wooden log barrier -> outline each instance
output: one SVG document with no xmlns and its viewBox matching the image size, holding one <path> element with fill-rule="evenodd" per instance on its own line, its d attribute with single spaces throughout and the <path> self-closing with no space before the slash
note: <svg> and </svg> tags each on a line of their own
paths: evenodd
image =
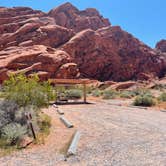
<svg viewBox="0 0 166 166">
<path fill-rule="evenodd" d="M 65 117 L 61 116 L 60 119 L 65 125 L 66 127 L 70 128 L 74 127 Z"/>
<path fill-rule="evenodd" d="M 76 152 L 78 144 L 80 137 L 80 133 L 81 132 L 77 131 L 74 136 L 72 141 L 67 152 L 67 156 L 74 155 L 76 154 Z"/>
</svg>

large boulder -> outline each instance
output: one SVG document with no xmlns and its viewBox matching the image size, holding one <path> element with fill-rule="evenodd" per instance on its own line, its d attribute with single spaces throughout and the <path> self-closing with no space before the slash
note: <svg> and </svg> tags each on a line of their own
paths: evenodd
<svg viewBox="0 0 166 166">
<path fill-rule="evenodd" d="M 89 29 L 82 31 L 78 33 L 65 44 L 63 45 L 62 49 L 70 54 L 77 64 L 80 70 L 81 76 L 96 79 L 103 81 L 108 80 L 121 81 L 125 81 L 133 79 L 137 79 L 140 73 L 150 74 L 154 76 L 161 76 L 165 73 L 166 67 L 166 57 L 163 55 L 159 55 L 152 49 L 141 42 L 130 34 L 124 31 L 118 26 L 111 26 L 99 29 L 96 31 Z"/>
<path fill-rule="evenodd" d="M 31 144 L 33 143 L 33 139 L 30 137 L 26 135 L 27 136 L 23 136 L 19 141 L 18 146 L 20 148 L 25 148 Z"/>
<path fill-rule="evenodd" d="M 75 78 L 79 78 L 80 75 L 79 70 L 77 66 L 77 64 L 73 63 L 67 63 L 63 65 L 59 68 L 59 69 L 56 74 L 56 78 L 67 79 L 67 78 L 71 79 Z"/>
</svg>

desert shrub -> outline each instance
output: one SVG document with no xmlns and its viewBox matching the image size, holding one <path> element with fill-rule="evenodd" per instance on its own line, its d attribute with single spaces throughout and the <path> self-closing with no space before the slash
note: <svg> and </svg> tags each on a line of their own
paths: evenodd
<svg viewBox="0 0 166 166">
<path fill-rule="evenodd" d="M 21 124 L 15 123 L 10 123 L 3 127 L 1 134 L 2 138 L 6 139 L 7 142 L 11 145 L 15 145 L 20 138 L 27 133 L 27 128 L 24 126 L 19 125 Z"/>
<path fill-rule="evenodd" d="M 135 93 L 131 91 L 124 91 L 120 92 L 120 97 L 123 98 L 131 98 L 135 96 Z"/>
<path fill-rule="evenodd" d="M 96 97 L 100 97 L 102 95 L 102 91 L 97 89 L 95 90 L 93 90 L 91 94 L 92 94 L 92 96 Z"/>
<path fill-rule="evenodd" d="M 40 107 L 47 106 L 48 106 L 50 100 L 54 98 L 55 96 L 53 92 L 53 90 L 49 83 L 50 82 L 42 82 L 44 83 L 39 82 L 39 78 L 35 75 L 29 78 L 27 78 L 24 74 L 21 74 L 17 75 L 11 75 L 10 78 L 6 81 L 5 82 L 3 86 L 3 91 L 5 99 L 10 100 L 16 103 L 21 107 L 23 106 L 24 107 L 28 105 L 33 105 L 40 108 Z"/>
<path fill-rule="evenodd" d="M 112 99 L 116 98 L 117 94 L 118 94 L 117 91 L 113 90 L 106 90 L 104 91 L 103 92 L 103 99 Z"/>
<path fill-rule="evenodd" d="M 1 128 L 7 124 L 13 122 L 19 123 L 19 124 L 23 125 L 27 124 L 27 120 L 25 116 L 26 113 L 31 113 L 34 119 L 37 115 L 37 112 L 36 107 L 32 106 L 28 106 L 19 108 L 18 105 L 11 101 L 3 100 L 5 101 L 0 101 L 0 130 L 1 132 Z"/>
<path fill-rule="evenodd" d="M 142 94 L 144 95 L 140 95 L 135 98 L 134 103 L 135 106 L 151 106 L 155 105 L 155 101 L 153 97 L 153 96 L 146 94 Z"/>
<path fill-rule="evenodd" d="M 159 97 L 158 99 L 161 101 L 166 102 L 166 92 L 163 92 Z"/>
<path fill-rule="evenodd" d="M 36 132 L 40 130 L 39 129 L 37 122 L 38 112 L 34 106 L 29 106 L 20 108 L 14 103 L 10 101 L 1 101 L 0 104 L 0 139 L 4 139 L 4 136 L 2 135 L 6 135 L 6 137 L 10 137 L 9 138 L 13 136 L 13 137 L 17 134 L 21 134 L 19 136 L 20 138 L 22 133 L 23 134 L 25 133 L 20 131 L 22 131 L 22 127 L 19 126 L 27 126 L 27 119 L 25 115 L 25 114 L 29 113 L 27 114 L 31 113 L 32 117 L 32 120 L 33 126 Z M 26 133 L 29 133 L 27 134 L 32 135 L 31 131 L 28 127 L 24 128 L 24 132 L 26 129 Z M 15 140 L 13 139 L 13 143 L 17 141 L 17 139 Z M 13 130 L 13 135 L 11 133 L 13 128 L 14 132 Z M 18 129 L 18 132 L 15 131 Z M 10 142 L 9 140 L 8 143 Z"/>
<path fill-rule="evenodd" d="M 82 91 L 80 90 L 74 89 L 70 89 L 72 90 L 67 90 L 66 93 L 66 97 L 69 99 L 80 99 L 82 96 Z"/>
<path fill-rule="evenodd" d="M 15 120 L 15 114 L 18 110 L 19 109 L 17 104 L 11 101 L 5 100 L 0 100 L 0 131 L 2 127 L 11 122 Z"/>
<path fill-rule="evenodd" d="M 45 114 L 41 114 L 38 122 L 39 126 L 41 132 L 47 135 L 49 134 L 51 125 L 51 117 L 49 117 L 49 116 Z"/>
<path fill-rule="evenodd" d="M 55 97 L 55 93 L 54 93 L 52 88 L 49 83 L 50 82 L 39 82 L 38 76 L 34 76 L 30 78 L 28 78 L 24 75 L 22 74 L 18 74 L 20 75 L 11 75 L 9 79 L 3 84 L 2 92 L 4 100 L 0 100 L 0 140 L 7 140 L 8 144 L 12 145 L 16 144 L 19 139 L 26 134 L 31 135 L 32 135 L 30 128 L 28 127 L 27 122 L 26 114 L 31 114 L 32 116 L 32 123 L 36 133 L 38 133 L 38 132 L 40 128 L 38 121 L 40 112 L 40 108 L 44 106 L 48 106 L 50 100 L 51 100 Z M 42 130 L 48 131 L 50 126 L 48 125 L 49 121 L 48 119 L 44 119 L 42 122 L 43 126 L 45 126 Z"/>
<path fill-rule="evenodd" d="M 39 130 L 38 124 L 37 122 L 40 110 L 39 110 L 35 107 L 31 105 L 30 106 L 22 107 L 19 109 L 20 110 L 16 112 L 15 117 L 15 122 L 22 124 L 20 125 L 25 125 L 27 124 L 27 120 L 26 115 L 31 114 L 32 117 L 31 121 L 36 132 Z M 31 135 L 31 131 L 28 130 L 28 131 Z"/>
</svg>

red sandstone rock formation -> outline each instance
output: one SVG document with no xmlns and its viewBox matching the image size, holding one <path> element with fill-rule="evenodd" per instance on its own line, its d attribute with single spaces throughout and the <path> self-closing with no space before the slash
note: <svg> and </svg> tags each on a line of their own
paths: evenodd
<svg viewBox="0 0 166 166">
<path fill-rule="evenodd" d="M 54 18 L 56 23 L 57 24 L 61 26 L 75 30 L 76 32 L 80 32 L 82 30 L 89 28 L 95 30 L 99 29 L 99 28 L 108 26 L 110 25 L 109 20 L 102 17 L 96 9 L 91 8 L 85 9 L 87 10 L 80 11 L 70 3 L 66 3 L 62 5 L 61 6 L 51 10 L 48 14 L 50 16 Z"/>
<path fill-rule="evenodd" d="M 63 50 L 70 54 L 77 64 L 81 72 L 82 76 L 102 80 L 108 80 L 123 81 L 130 80 L 134 78 L 137 79 L 138 73 L 143 73 L 155 75 L 162 76 L 165 71 L 166 63 L 166 58 L 163 56 L 158 56 L 155 51 L 139 41 L 139 40 L 135 38 L 130 34 L 124 31 L 119 27 L 110 26 L 110 27 L 101 28 L 96 31 L 89 29 L 82 31 L 78 33 L 65 44 L 62 47 Z"/>
<path fill-rule="evenodd" d="M 156 45 L 156 49 L 161 51 L 162 52 L 166 52 L 166 40 L 162 39 L 164 40 L 159 41 Z"/>
<path fill-rule="evenodd" d="M 124 31 L 119 26 L 111 26 L 108 20 L 102 17 L 97 10 L 91 8 L 81 11 L 69 3 L 67 3 L 53 9 L 48 13 L 43 13 L 43 12 L 24 7 L 8 8 L 1 7 L 0 10 L 0 82 L 8 78 L 9 72 L 23 72 L 29 75 L 34 73 L 38 73 L 39 77 L 43 80 L 50 78 L 71 78 L 86 77 L 101 80 L 125 81 L 133 79 L 139 79 L 141 75 L 154 77 L 155 76 L 161 77 L 165 75 L 166 69 L 166 57 L 164 52 L 165 50 L 165 42 L 158 43 L 155 50 L 152 49 L 141 42 L 130 34 Z M 158 48 L 160 51 L 156 51 Z"/>
<path fill-rule="evenodd" d="M 73 63 L 69 65 L 69 63 L 73 62 L 70 56 L 70 55 L 63 51 L 59 50 L 55 50 L 55 49 L 40 45 L 33 45 L 35 46 L 23 47 L 11 47 L 0 52 L 0 82 L 1 82 L 5 79 L 7 79 L 10 73 L 18 73 L 22 72 L 29 75 L 32 74 L 37 73 L 41 79 L 55 78 L 58 77 L 60 72 L 62 76 L 61 70 L 64 74 L 67 73 L 68 78 L 74 78 L 79 76 L 79 69 L 78 69 L 76 64 Z"/>
</svg>

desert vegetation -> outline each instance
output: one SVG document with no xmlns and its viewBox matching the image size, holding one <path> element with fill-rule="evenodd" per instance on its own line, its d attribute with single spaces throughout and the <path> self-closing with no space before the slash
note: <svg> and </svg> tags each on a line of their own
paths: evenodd
<svg viewBox="0 0 166 166">
<path fill-rule="evenodd" d="M 43 113 L 42 113 L 41 109 L 49 106 L 50 101 L 60 98 L 70 100 L 77 100 L 81 99 L 83 95 L 81 86 L 65 87 L 66 86 L 56 87 L 52 87 L 48 81 L 41 83 L 37 75 L 34 75 L 30 77 L 27 77 L 23 74 L 19 74 L 17 75 L 11 75 L 8 80 L 4 81 L 0 89 L 0 149 L 6 152 L 10 150 L 22 148 L 22 143 L 25 138 L 31 138 L 33 141 L 33 133 L 30 127 L 27 119 L 27 115 L 31 115 L 32 119 L 31 120 L 36 136 L 34 143 L 44 143 L 44 138 L 50 133 L 51 121 L 51 117 Z M 91 86 L 87 88 L 87 92 L 88 96 L 93 96 L 105 100 L 112 100 L 116 99 L 127 100 L 131 100 L 133 105 L 138 106 L 142 106 L 149 107 L 153 106 L 157 104 L 166 102 L 165 86 L 157 85 L 153 89 L 139 88 L 135 88 L 131 90 L 116 90 L 109 87 L 103 89 Z M 152 93 L 152 89 L 159 93 L 157 97 Z"/>
<path fill-rule="evenodd" d="M 105 89 L 97 88 L 93 88 L 93 89 L 90 94 L 90 95 L 94 97 L 98 97 L 105 100 L 116 99 L 128 99 L 134 102 L 131 103 L 136 106 L 142 106 L 149 107 L 157 105 L 160 103 L 166 102 L 166 98 L 165 85 L 156 84 L 153 88 L 154 89 L 140 88 L 140 87 L 132 89 L 133 90 L 117 90 L 106 87 Z M 157 96 L 152 93 L 153 91 L 157 92 L 158 95 Z"/>
<path fill-rule="evenodd" d="M 30 115 L 32 119 L 33 128 L 36 134 L 41 133 L 48 135 L 49 133 L 49 129 L 51 125 L 51 118 L 41 112 L 41 108 L 49 106 L 49 101 L 55 99 L 55 94 L 49 82 L 39 82 L 39 78 L 35 75 L 27 78 L 24 74 L 19 74 L 17 75 L 11 75 L 8 80 L 6 80 L 2 86 L 0 96 L 0 143 L 0 147 L 3 149 L 7 149 L 12 146 L 14 148 L 20 148 L 21 143 L 24 138 L 32 138 L 32 130 L 28 124 L 27 115 Z"/>
</svg>

